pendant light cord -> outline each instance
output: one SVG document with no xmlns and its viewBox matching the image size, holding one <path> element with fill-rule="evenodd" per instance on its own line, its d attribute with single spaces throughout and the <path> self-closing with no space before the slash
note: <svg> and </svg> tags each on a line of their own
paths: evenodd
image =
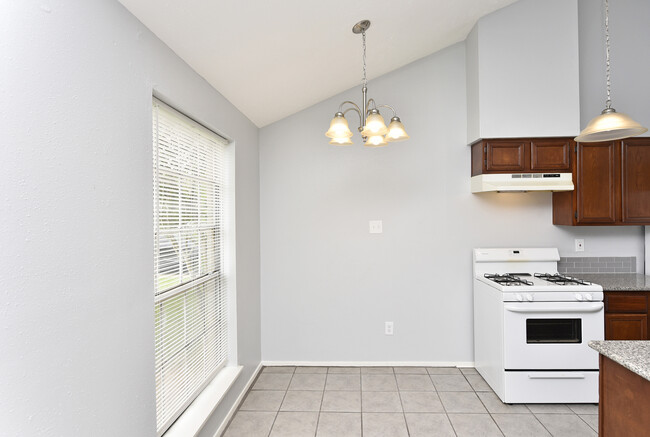
<svg viewBox="0 0 650 437">
<path fill-rule="evenodd" d="M 611 99 L 610 90 L 611 86 L 610 71 L 610 47 L 609 24 L 609 13 L 608 0 L 605 0 L 605 19 L 606 51 L 606 85 L 607 93 L 606 108 L 609 109 L 611 108 Z"/>
<path fill-rule="evenodd" d="M 366 34 L 363 30 L 362 35 L 363 58 L 363 88 L 367 87 L 366 65 Z"/>
</svg>

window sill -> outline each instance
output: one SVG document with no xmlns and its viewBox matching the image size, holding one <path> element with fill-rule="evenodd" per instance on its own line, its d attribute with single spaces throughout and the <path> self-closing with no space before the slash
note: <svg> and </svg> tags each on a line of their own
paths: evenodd
<svg viewBox="0 0 650 437">
<path fill-rule="evenodd" d="M 185 437 L 197 435 L 210 416 L 214 411 L 237 378 L 243 369 L 243 366 L 229 366 L 222 369 L 174 423 L 163 435 L 163 437 Z"/>
</svg>

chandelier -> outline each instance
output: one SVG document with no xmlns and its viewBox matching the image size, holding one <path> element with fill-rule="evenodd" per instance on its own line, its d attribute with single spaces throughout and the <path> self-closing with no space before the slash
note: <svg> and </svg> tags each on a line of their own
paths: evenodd
<svg viewBox="0 0 650 437">
<path fill-rule="evenodd" d="M 606 68 L 606 94 L 607 92 L 606 106 L 599 116 L 593 118 L 575 139 L 578 142 L 595 142 L 616 140 L 630 137 L 642 134 L 648 130 L 624 113 L 620 113 L 611 107 L 611 101 L 610 90 L 611 86 L 610 77 L 610 48 L 609 25 L 609 13 L 608 0 L 605 0 L 604 4 L 605 8 L 605 28 Z"/>
<path fill-rule="evenodd" d="M 352 101 L 343 101 L 335 114 L 325 135 L 331 139 L 329 143 L 340 146 L 353 145 L 351 138 L 353 134 L 348 125 L 345 115 L 350 111 L 354 111 L 358 114 L 360 122 L 358 129 L 366 147 L 379 147 L 384 146 L 391 142 L 405 141 L 409 138 L 399 117 L 397 117 L 394 109 L 388 105 L 378 104 L 371 98 L 367 99 L 366 54 L 366 31 L 371 25 L 370 20 L 363 20 L 353 26 L 353 33 L 362 35 L 363 57 L 363 71 L 362 94 L 363 101 L 361 108 Z M 391 110 L 393 114 L 388 127 L 377 108 L 386 108 Z"/>
</svg>

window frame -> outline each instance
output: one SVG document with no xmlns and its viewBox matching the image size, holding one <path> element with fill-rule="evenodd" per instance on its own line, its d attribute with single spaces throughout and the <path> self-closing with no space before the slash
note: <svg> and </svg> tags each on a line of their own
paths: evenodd
<svg viewBox="0 0 650 437">
<path fill-rule="evenodd" d="M 165 301 L 214 280 L 218 281 L 221 285 L 217 285 L 225 295 L 225 303 L 222 308 L 226 315 L 225 342 L 226 356 L 203 380 L 181 406 L 160 426 L 158 420 L 158 394 L 156 393 L 156 427 L 158 436 L 164 435 L 207 386 L 219 379 L 219 375 L 226 366 L 236 369 L 236 300 L 234 278 L 234 207 L 234 182 L 232 178 L 231 163 L 234 159 L 232 141 L 217 133 L 154 96 L 152 100 L 152 114 L 154 165 L 154 286 L 154 309 Z M 159 183 L 160 179 L 158 155 L 159 149 L 154 122 L 157 121 L 155 112 L 157 107 L 163 108 L 191 126 L 218 139 L 223 149 L 223 161 L 220 169 L 222 173 L 219 203 L 221 208 L 220 215 L 215 228 L 219 236 L 218 247 L 220 264 L 215 271 L 200 275 L 188 281 L 160 292 L 156 280 L 159 267 L 157 253 L 160 247 L 159 194 Z M 241 369 L 235 372 L 222 372 L 237 376 Z M 154 346 L 157 354 L 158 346 Z M 156 382 L 156 392 L 158 392 L 158 386 Z M 158 372 L 158 364 L 155 371 Z"/>
</svg>

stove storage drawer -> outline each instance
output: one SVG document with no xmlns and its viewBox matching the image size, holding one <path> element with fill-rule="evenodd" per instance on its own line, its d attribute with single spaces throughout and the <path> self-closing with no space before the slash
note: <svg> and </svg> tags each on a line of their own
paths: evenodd
<svg viewBox="0 0 650 437">
<path fill-rule="evenodd" d="M 602 302 L 540 302 L 538 303 L 508 303 L 504 305 L 504 369 L 507 370 L 598 370 L 598 353 L 588 346 L 589 340 L 604 340 L 604 306 Z"/>
<path fill-rule="evenodd" d="M 598 383 L 599 371 L 513 371 L 505 374 L 505 390 L 503 402 L 508 403 L 597 403 L 599 398 L 598 389 Z"/>
</svg>

